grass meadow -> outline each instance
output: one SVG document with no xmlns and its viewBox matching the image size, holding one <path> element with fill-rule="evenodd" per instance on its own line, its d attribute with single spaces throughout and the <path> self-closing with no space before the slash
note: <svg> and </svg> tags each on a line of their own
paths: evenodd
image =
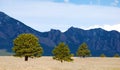
<svg viewBox="0 0 120 70">
<path fill-rule="evenodd" d="M 38 58 L 29 58 L 29 60 L 28 61 L 24 61 L 24 58 L 15 57 L 11 56 L 0 56 L 0 70 L 120 70 L 120 58 L 109 58 L 105 57 L 107 58 L 91 57 L 85 58 L 73 57 L 74 61 L 72 62 L 64 62 L 62 63 L 58 61 L 52 59 L 52 57 L 45 56 Z"/>
</svg>

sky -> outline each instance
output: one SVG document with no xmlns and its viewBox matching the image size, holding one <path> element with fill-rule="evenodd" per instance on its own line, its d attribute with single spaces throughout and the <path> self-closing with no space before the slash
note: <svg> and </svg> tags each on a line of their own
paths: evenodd
<svg viewBox="0 0 120 70">
<path fill-rule="evenodd" d="M 42 32 L 51 30 L 52 29 L 58 29 L 62 31 L 63 32 L 65 31 L 72 26 L 74 27 L 81 28 L 86 30 L 96 28 L 102 28 L 109 31 L 112 30 L 116 30 L 120 32 L 120 0 L 0 0 L 0 11 L 1 11 L 16 19 L 33 28 L 37 30 Z"/>
</svg>

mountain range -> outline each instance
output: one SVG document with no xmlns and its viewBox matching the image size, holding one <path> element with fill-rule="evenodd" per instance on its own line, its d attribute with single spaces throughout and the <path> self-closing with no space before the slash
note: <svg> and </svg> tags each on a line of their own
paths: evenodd
<svg viewBox="0 0 120 70">
<path fill-rule="evenodd" d="M 59 30 L 51 29 L 50 31 L 46 32 L 40 32 L 36 30 L 15 19 L 9 16 L 3 12 L 0 12 L 0 50 L 6 50 L 6 52 L 12 52 L 11 48 L 13 47 L 13 41 L 19 34 L 26 33 L 31 33 L 35 35 L 39 38 L 41 46 L 42 46 L 44 50 L 44 54 L 45 56 L 49 56 L 53 54 L 50 52 L 54 49 L 53 48 L 61 42 L 65 42 L 69 47 L 71 51 L 71 53 L 73 53 L 75 54 L 80 44 L 83 44 L 81 43 L 86 42 L 88 44 L 88 48 L 91 50 L 92 56 L 101 56 L 99 55 L 103 53 L 107 56 L 112 56 L 117 53 L 120 54 L 120 34 L 119 32 L 114 30 L 112 31 L 107 31 L 103 29 L 99 28 L 87 30 L 79 29 L 81 28 L 70 27 L 67 31 L 63 32 L 62 32 Z"/>
</svg>

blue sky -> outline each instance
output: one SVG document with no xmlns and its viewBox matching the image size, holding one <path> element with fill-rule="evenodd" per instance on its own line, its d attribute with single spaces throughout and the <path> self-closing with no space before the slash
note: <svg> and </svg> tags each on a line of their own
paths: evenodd
<svg viewBox="0 0 120 70">
<path fill-rule="evenodd" d="M 0 0 L 0 11 L 4 12 L 14 18 L 19 20 L 29 26 L 37 30 L 42 32 L 47 31 L 48 31 L 51 29 L 58 29 L 64 32 L 65 31 L 70 27 L 72 26 L 85 29 L 99 28 L 99 27 L 109 31 L 110 30 L 116 30 L 120 32 L 120 0 L 18 0 Z"/>
</svg>

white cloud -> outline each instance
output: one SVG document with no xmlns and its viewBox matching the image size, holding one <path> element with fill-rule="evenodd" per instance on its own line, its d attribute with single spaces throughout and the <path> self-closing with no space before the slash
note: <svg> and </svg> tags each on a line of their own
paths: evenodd
<svg viewBox="0 0 120 70">
<path fill-rule="evenodd" d="M 113 1 L 112 6 L 117 6 L 119 4 L 119 0 L 114 0 L 114 3 Z"/>
<path fill-rule="evenodd" d="M 115 30 L 119 31 L 120 33 L 120 24 L 110 25 L 107 24 L 103 25 L 97 25 L 91 26 L 85 29 L 91 29 L 98 28 L 102 28 L 108 31 Z"/>
<path fill-rule="evenodd" d="M 47 31 L 51 29 L 52 28 L 57 29 L 61 29 L 59 30 L 65 31 L 71 26 L 79 27 L 79 28 L 83 27 L 87 27 L 95 25 L 101 25 L 106 24 L 111 25 L 115 24 L 120 23 L 120 8 L 114 7 L 94 6 L 96 5 L 78 5 L 67 3 L 69 4 L 61 3 L 57 3 L 48 1 L 46 2 L 41 1 L 43 2 L 33 1 L 35 2 L 30 1 L 12 0 L 14 1 L 9 0 L 7 0 L 11 2 L 6 2 L 6 0 L 3 0 L 2 4 L 0 1 L 0 10 L 4 12 L 12 17 L 13 17 L 23 22 L 29 26 L 37 30 L 42 31 Z"/>
<path fill-rule="evenodd" d="M 65 3 L 68 3 L 70 1 L 68 0 L 64 0 Z"/>
<path fill-rule="evenodd" d="M 115 4 L 116 2 L 118 5 L 119 1 L 120 0 L 115 0 Z"/>
</svg>

